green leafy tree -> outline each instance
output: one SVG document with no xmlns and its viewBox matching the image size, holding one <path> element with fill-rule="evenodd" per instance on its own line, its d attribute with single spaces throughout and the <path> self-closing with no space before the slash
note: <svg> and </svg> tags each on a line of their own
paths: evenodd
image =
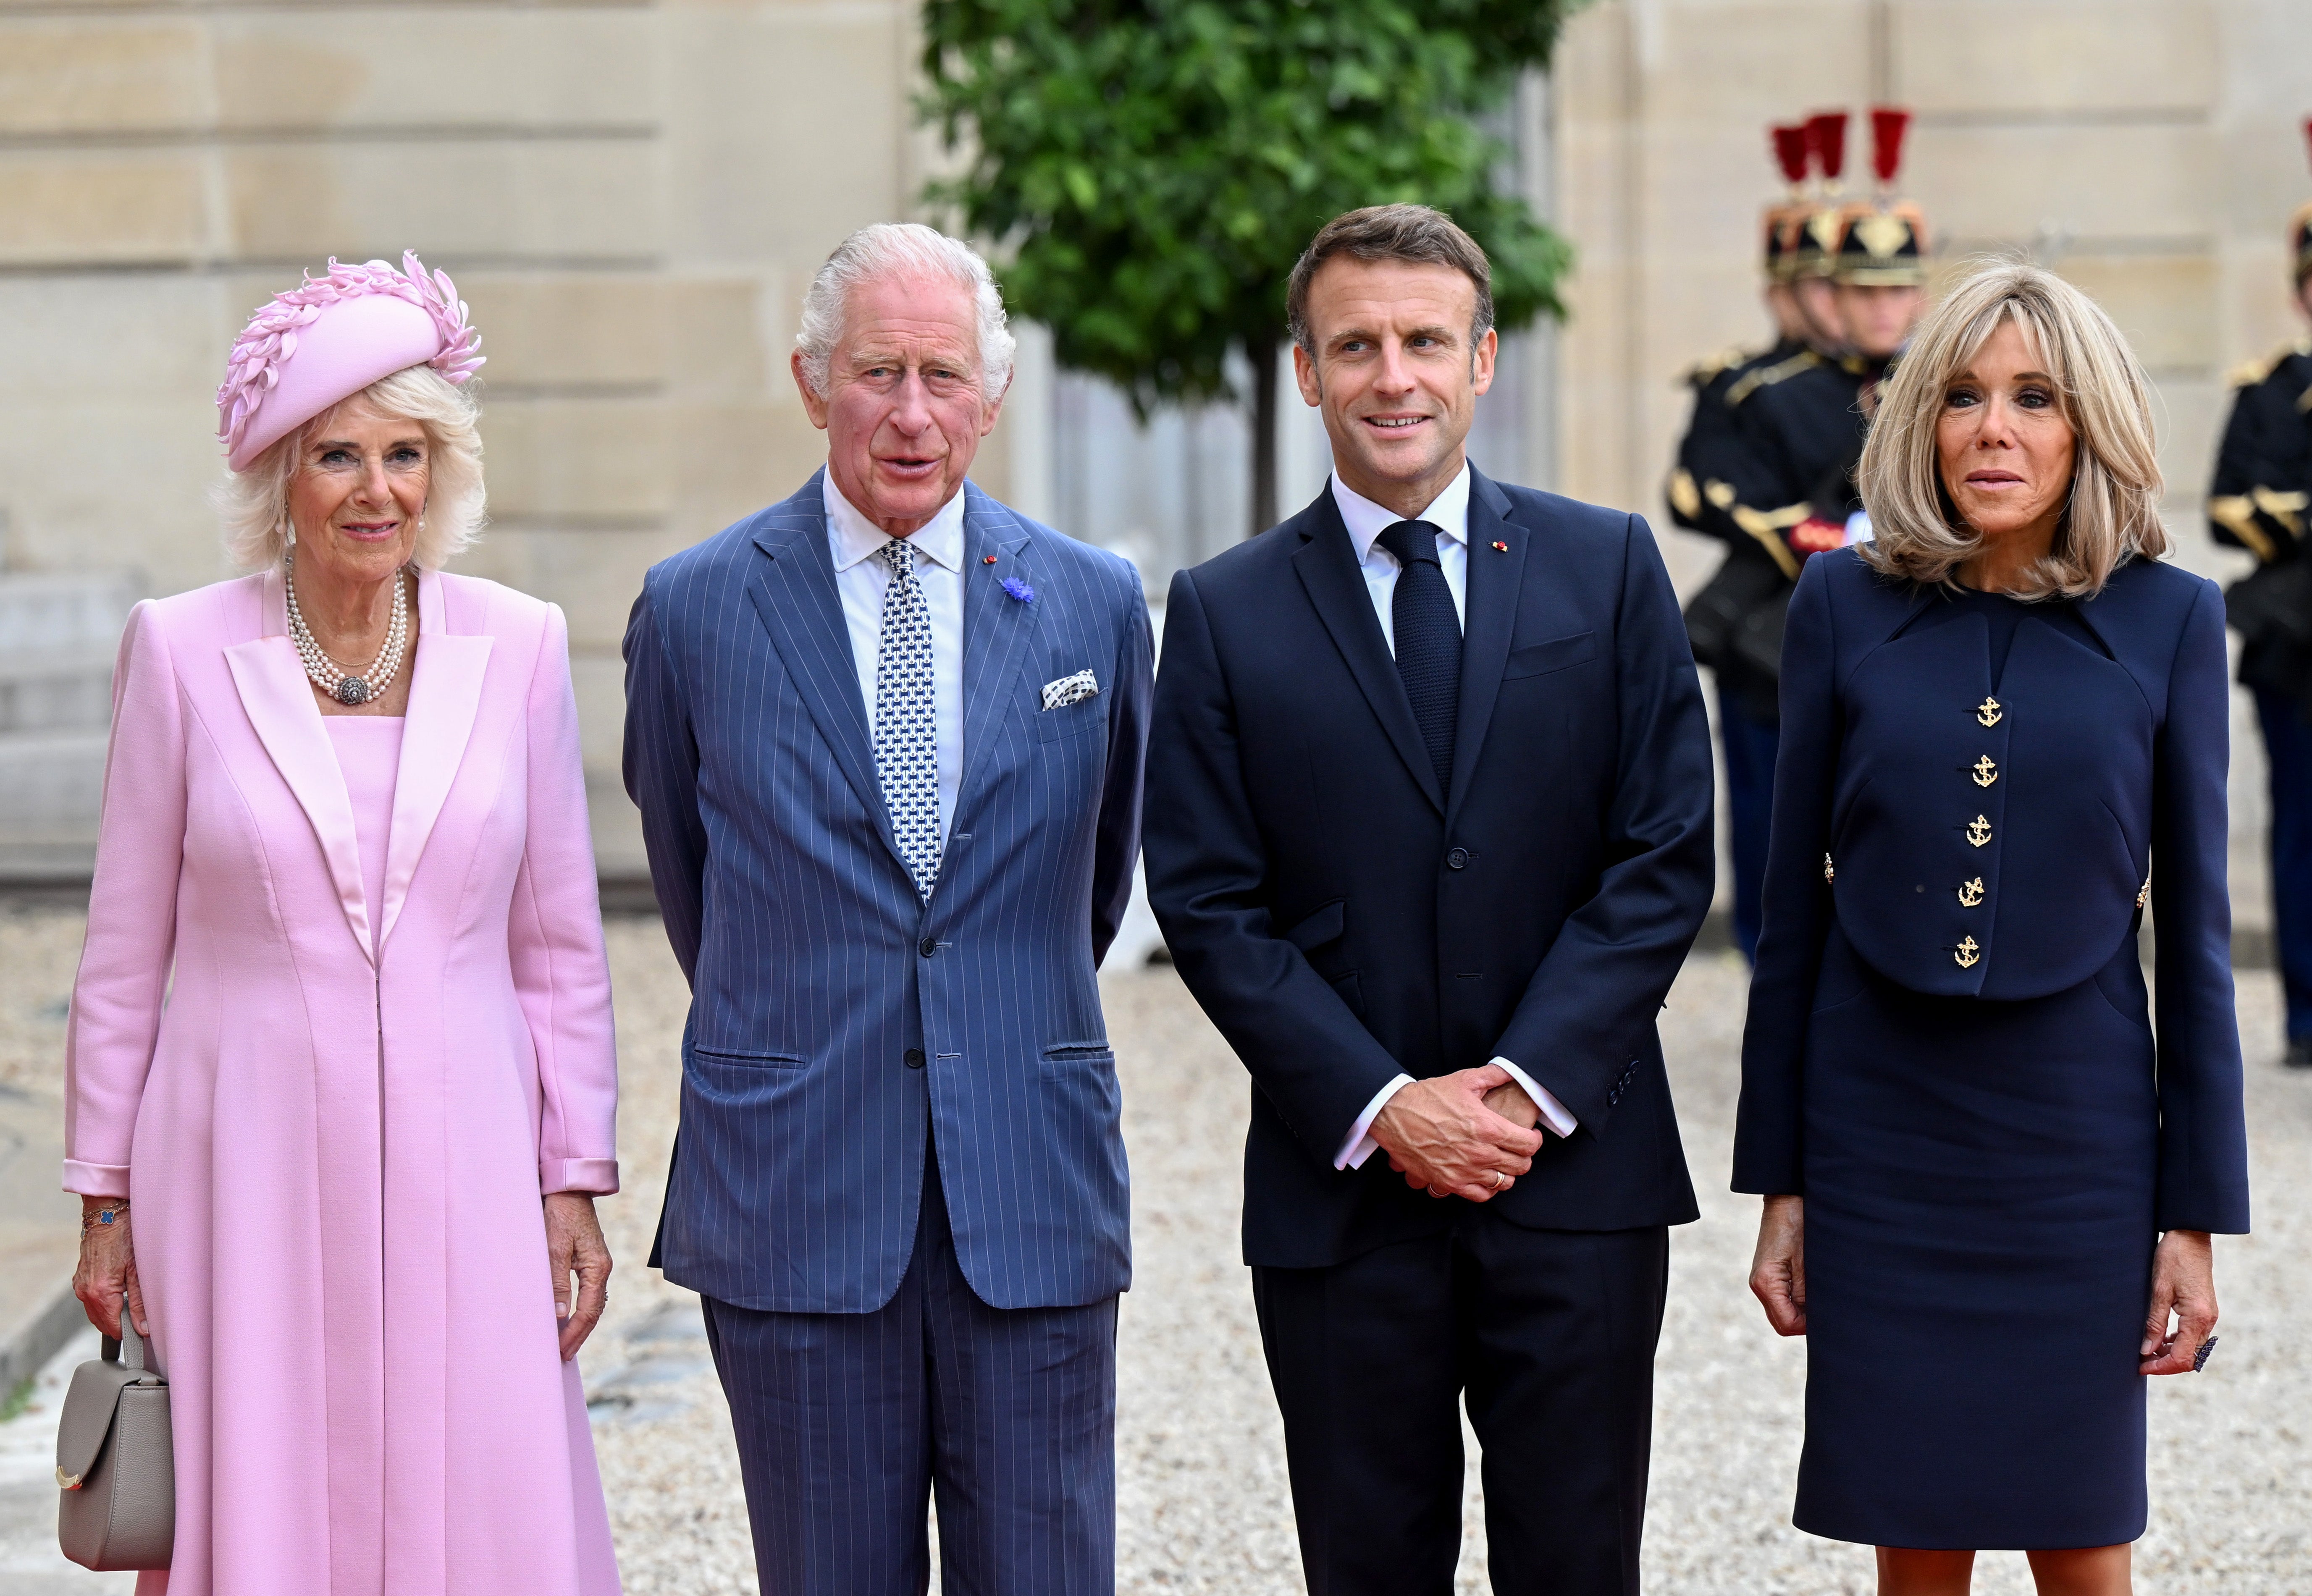
<svg viewBox="0 0 2312 1596">
<path fill-rule="evenodd" d="M 1116 382 L 1143 417 L 1156 406 L 1232 397 L 1226 358 L 1241 349 L 1254 375 L 1254 528 L 1274 521 L 1278 355 L 1286 335 L 1283 292 L 1292 265 L 1317 229 L 1336 214 L 1370 204 L 1419 201 L 1449 212 L 1490 254 L 1499 324 L 1516 328 L 1540 313 L 1562 314 L 1555 286 L 1571 262 L 1567 246 L 1494 181 L 1508 152 L 1478 121 L 1509 95 L 1521 69 L 1545 62 L 1576 0 L 925 0 L 924 112 L 970 161 L 958 178 L 933 185 L 928 195 L 1009 257 L 1002 282 L 1012 309 L 1052 327 L 1058 362 Z"/>
</svg>

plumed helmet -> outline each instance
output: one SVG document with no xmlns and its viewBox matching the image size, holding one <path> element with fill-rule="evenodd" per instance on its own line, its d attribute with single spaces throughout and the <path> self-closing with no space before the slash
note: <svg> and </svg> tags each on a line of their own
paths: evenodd
<svg viewBox="0 0 2312 1596">
<path fill-rule="evenodd" d="M 1926 280 L 1927 223 L 1917 205 L 1892 198 L 1911 113 L 1901 109 L 1882 107 L 1872 109 L 1873 168 L 1878 186 L 1876 198 L 1871 203 L 1852 205 L 1843 209 L 1833 274 L 1840 282 L 1866 285 L 1922 285 Z"/>
</svg>

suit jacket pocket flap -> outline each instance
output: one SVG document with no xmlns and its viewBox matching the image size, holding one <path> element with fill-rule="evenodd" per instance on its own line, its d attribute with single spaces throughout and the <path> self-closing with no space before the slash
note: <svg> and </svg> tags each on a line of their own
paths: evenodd
<svg viewBox="0 0 2312 1596">
<path fill-rule="evenodd" d="M 1305 918 L 1283 933 L 1284 938 L 1305 954 L 1341 938 L 1345 930 L 1345 899 L 1330 902 Z"/>
<path fill-rule="evenodd" d="M 806 1059 L 793 1052 L 751 1049 L 713 1047 L 694 1044 L 693 1052 L 698 1060 L 751 1068 L 797 1069 L 805 1068 Z"/>
<path fill-rule="evenodd" d="M 113 1426 L 121 1391 L 145 1376 L 118 1363 L 91 1361 L 81 1364 L 75 1371 L 59 1419 L 56 1457 L 60 1486 L 66 1478 L 77 1483 L 92 1472 Z"/>
<path fill-rule="evenodd" d="M 1597 654 L 1595 632 L 1584 632 L 1543 641 L 1513 650 L 1509 657 L 1503 674 L 1504 680 L 1543 675 L 1593 660 Z"/>
<path fill-rule="evenodd" d="M 1108 720 L 1108 702 L 1106 694 L 1096 694 L 1073 702 L 1038 711 L 1033 718 L 1038 741 L 1048 742 L 1104 728 Z"/>
</svg>

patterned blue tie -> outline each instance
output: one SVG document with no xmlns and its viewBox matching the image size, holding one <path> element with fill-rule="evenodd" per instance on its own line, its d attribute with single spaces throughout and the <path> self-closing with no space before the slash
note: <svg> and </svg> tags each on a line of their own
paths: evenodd
<svg viewBox="0 0 2312 1596">
<path fill-rule="evenodd" d="M 890 572 L 881 611 L 872 740 L 879 781 L 900 855 L 922 899 L 927 903 L 937 879 L 941 858 L 932 631 L 927 603 L 915 569 L 914 547 L 905 540 L 893 540 L 877 551 Z"/>
<path fill-rule="evenodd" d="M 1438 528 L 1423 520 L 1403 520 L 1386 528 L 1377 540 L 1402 566 L 1393 591 L 1392 623 L 1395 658 L 1435 773 L 1441 796 L 1449 798 L 1449 781 L 1455 748 L 1462 640 L 1458 615 L 1437 553 Z"/>
</svg>

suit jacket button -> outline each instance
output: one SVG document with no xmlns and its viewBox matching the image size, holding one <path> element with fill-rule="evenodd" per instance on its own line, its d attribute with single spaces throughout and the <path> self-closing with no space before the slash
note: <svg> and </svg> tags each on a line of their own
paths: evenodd
<svg viewBox="0 0 2312 1596">
<path fill-rule="evenodd" d="M 919 953 L 925 958 L 934 956 L 940 946 L 936 938 L 927 936 L 922 939 L 919 945 Z"/>
<path fill-rule="evenodd" d="M 922 1069 L 925 1064 L 925 1054 L 921 1049 L 906 1049 L 903 1056 L 905 1067 L 911 1069 Z"/>
<path fill-rule="evenodd" d="M 1457 870 L 1466 868 L 1470 857 L 1465 849 L 1456 846 L 1448 853 L 1446 861 L 1450 868 Z"/>
</svg>

